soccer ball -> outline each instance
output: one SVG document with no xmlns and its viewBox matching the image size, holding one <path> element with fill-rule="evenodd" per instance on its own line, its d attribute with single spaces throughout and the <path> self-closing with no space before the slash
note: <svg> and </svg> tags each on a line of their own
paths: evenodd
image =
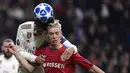
<svg viewBox="0 0 130 73">
<path fill-rule="evenodd" d="M 34 15 L 35 19 L 38 19 L 42 22 L 46 23 L 49 19 L 54 18 L 54 14 L 53 9 L 49 4 L 45 3 L 41 3 L 37 5 L 34 9 Z"/>
</svg>

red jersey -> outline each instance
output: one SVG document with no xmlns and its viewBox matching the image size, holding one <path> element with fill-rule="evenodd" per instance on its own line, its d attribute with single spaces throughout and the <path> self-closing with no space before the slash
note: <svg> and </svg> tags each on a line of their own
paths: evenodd
<svg viewBox="0 0 130 73">
<path fill-rule="evenodd" d="M 46 56 L 45 61 L 42 65 L 43 69 L 44 67 L 45 73 L 74 73 L 76 65 L 76 64 L 88 70 L 93 66 L 90 62 L 91 61 L 89 61 L 81 56 L 80 57 L 79 53 L 74 54 L 67 60 L 63 62 L 62 63 L 60 56 L 61 58 L 62 53 L 67 49 L 63 46 L 61 48 L 57 49 L 53 49 L 48 46 L 46 47 L 41 47 L 41 48 L 36 50 L 35 55 L 37 55 L 37 56 L 41 54 Z"/>
</svg>

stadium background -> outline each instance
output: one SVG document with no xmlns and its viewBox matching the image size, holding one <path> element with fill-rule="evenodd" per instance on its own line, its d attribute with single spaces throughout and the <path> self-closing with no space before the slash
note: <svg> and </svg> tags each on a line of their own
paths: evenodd
<svg viewBox="0 0 130 73">
<path fill-rule="evenodd" d="M 33 9 L 38 3 L 42 2 L 46 2 L 50 4 L 54 8 L 55 12 L 55 16 L 56 18 L 61 20 L 62 28 L 64 36 L 71 42 L 76 45 L 77 45 L 79 51 L 83 56 L 87 58 L 93 63 L 98 66 L 102 69 L 107 73 L 130 73 L 130 68 L 129 64 L 130 60 L 129 56 L 130 40 L 130 0 L 43 0 L 0 0 L 0 44 L 3 38 L 9 37 L 15 41 L 16 33 L 18 25 L 24 22 L 24 21 L 33 20 Z M 87 73 L 86 71 L 79 67 L 78 66 L 75 73 Z"/>
</svg>

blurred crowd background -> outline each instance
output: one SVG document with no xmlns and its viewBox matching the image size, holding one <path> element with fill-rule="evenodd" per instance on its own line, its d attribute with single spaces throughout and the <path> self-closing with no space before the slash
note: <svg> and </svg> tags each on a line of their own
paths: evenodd
<svg viewBox="0 0 130 73">
<path fill-rule="evenodd" d="M 17 28 L 22 22 L 33 20 L 33 8 L 38 4 L 41 2 L 46 2 L 50 4 L 54 9 L 55 15 L 55 17 L 61 21 L 63 34 L 67 39 L 78 47 L 78 51 L 79 51 L 81 55 L 88 59 L 94 64 L 98 66 L 102 69 L 107 73 L 130 73 L 130 64 L 129 66 L 130 60 L 130 53 L 129 55 L 130 49 L 130 0 L 0 0 L 0 43 L 4 38 L 8 37 L 14 40 L 15 41 L 16 36 Z M 76 72 L 74 73 L 88 73 L 88 72 L 81 68 L 77 66 Z"/>
</svg>

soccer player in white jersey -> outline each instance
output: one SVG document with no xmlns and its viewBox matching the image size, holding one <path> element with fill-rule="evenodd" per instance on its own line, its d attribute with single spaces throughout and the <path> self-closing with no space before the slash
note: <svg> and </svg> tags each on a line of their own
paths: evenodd
<svg viewBox="0 0 130 73">
<path fill-rule="evenodd" d="M 46 39 L 45 31 L 47 27 L 50 24 L 48 23 L 53 23 L 55 19 L 54 16 L 53 10 L 51 6 L 49 4 L 45 3 L 41 3 L 34 8 L 34 13 L 35 19 L 34 21 L 30 21 L 20 24 L 18 28 L 16 39 L 16 46 L 21 49 L 18 50 L 20 50 L 20 54 L 22 54 L 26 60 L 30 61 L 28 62 L 33 62 L 42 63 L 44 60 L 45 59 L 41 57 L 44 57 L 41 55 L 37 57 L 38 56 L 33 55 L 36 49 L 42 46 L 45 46 L 47 44 Z M 67 60 L 72 54 L 77 52 L 77 47 L 69 42 L 70 41 L 66 40 L 67 39 L 63 36 L 61 39 L 61 43 L 63 43 L 66 48 L 66 51 L 62 54 L 61 59 L 63 61 Z"/>
<path fill-rule="evenodd" d="M 5 39 L 2 44 L 2 47 L 1 48 L 3 53 L 2 54 L 1 56 L 0 54 L 0 73 L 18 73 L 19 62 L 17 60 L 14 55 L 11 54 L 8 49 L 11 47 L 7 46 L 12 43 L 13 44 L 15 43 L 10 39 Z"/>
</svg>

